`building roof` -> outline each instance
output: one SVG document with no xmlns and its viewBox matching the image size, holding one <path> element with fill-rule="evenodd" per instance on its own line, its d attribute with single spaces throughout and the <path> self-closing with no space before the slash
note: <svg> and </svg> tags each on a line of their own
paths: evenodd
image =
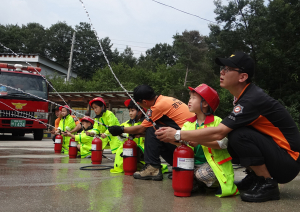
<svg viewBox="0 0 300 212">
<path fill-rule="evenodd" d="M 60 64 L 56 62 L 38 54 L 28 54 L 18 53 L 19 56 L 14 55 L 16 54 L 10 53 L 0 53 L 0 61 L 11 62 L 13 63 L 20 62 L 26 63 L 24 62 L 33 63 L 38 63 L 48 67 L 52 69 L 56 70 L 62 74 L 66 75 L 68 70 L 67 68 Z M 72 75 L 75 75 L 72 77 L 77 77 L 77 73 L 72 70 Z"/>
<path fill-rule="evenodd" d="M 90 91 L 88 92 L 59 92 L 58 96 L 57 92 L 49 92 L 49 100 L 55 102 L 59 104 L 64 104 L 63 100 L 59 97 L 59 95 L 66 101 L 64 102 L 70 103 L 72 108 L 73 107 L 87 107 L 88 102 L 94 98 L 96 97 L 100 97 L 104 99 L 108 106 L 108 107 L 115 108 L 120 108 L 125 107 L 124 102 L 125 100 L 129 99 L 129 98 L 125 91 Z M 128 91 L 129 95 L 133 96 L 133 91 Z"/>
</svg>

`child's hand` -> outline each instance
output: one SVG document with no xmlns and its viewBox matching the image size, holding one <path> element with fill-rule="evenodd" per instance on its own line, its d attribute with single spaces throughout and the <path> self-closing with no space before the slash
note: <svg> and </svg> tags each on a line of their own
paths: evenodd
<svg viewBox="0 0 300 212">
<path fill-rule="evenodd" d="M 189 141 L 188 144 L 193 147 L 195 147 L 199 144 L 198 143 L 193 141 Z"/>
<path fill-rule="evenodd" d="M 69 132 L 67 132 L 63 135 L 70 137 L 71 137 L 72 134 Z"/>
<path fill-rule="evenodd" d="M 101 138 L 106 138 L 107 137 L 103 132 L 101 135 Z"/>
<path fill-rule="evenodd" d="M 93 132 L 85 132 L 87 136 L 94 136 L 96 134 Z"/>
</svg>

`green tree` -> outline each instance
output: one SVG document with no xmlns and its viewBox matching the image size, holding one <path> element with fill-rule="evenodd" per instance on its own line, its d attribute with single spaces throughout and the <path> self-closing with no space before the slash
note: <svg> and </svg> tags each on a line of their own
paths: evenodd
<svg viewBox="0 0 300 212">
<path fill-rule="evenodd" d="M 156 66 L 160 64 L 164 64 L 168 66 L 172 66 L 176 64 L 177 56 L 174 50 L 173 46 L 170 45 L 166 43 L 163 44 L 161 43 L 157 44 L 153 48 L 149 49 L 146 51 L 146 55 L 141 55 L 138 61 L 138 64 L 145 67 L 145 66 L 150 69 L 154 71 L 156 70 Z"/>
<path fill-rule="evenodd" d="M 45 57 L 47 53 L 46 50 L 47 46 L 47 42 L 46 33 L 47 32 L 43 26 L 37 23 L 29 23 L 26 25 L 22 25 L 21 32 L 22 42 L 23 44 L 20 51 L 23 53 L 29 53 L 27 54 L 37 53 L 40 55 Z"/>
<path fill-rule="evenodd" d="M 178 57 L 177 64 L 182 64 L 184 69 L 179 70 L 184 76 L 183 87 L 188 86 L 195 87 L 202 83 L 205 83 L 211 86 L 216 78 L 214 74 L 212 69 L 209 64 L 209 61 L 207 61 L 207 52 L 208 48 L 205 40 L 205 36 L 200 35 L 199 31 L 184 31 L 181 35 L 177 33 L 177 34 L 173 36 L 174 39 L 173 44 L 175 52 Z M 188 93 L 188 89 L 184 89 L 186 90 L 182 93 L 182 97 L 185 97 L 184 101 L 187 101 Z"/>
<path fill-rule="evenodd" d="M 82 22 L 80 24 L 75 26 L 76 34 L 76 40 L 74 49 L 74 53 L 73 70 L 77 72 L 78 76 L 86 79 L 91 78 L 96 71 L 96 70 L 100 68 L 104 68 L 107 64 L 103 55 L 96 37 L 94 33 L 91 28 L 90 24 Z M 107 37 L 100 41 L 104 51 L 109 61 L 112 63 L 118 62 L 119 53 L 115 49 L 114 53 L 111 49 L 112 45 L 110 39 Z"/>
<path fill-rule="evenodd" d="M 223 57 L 228 56 L 238 49 L 250 54 L 255 61 L 256 65 L 254 82 L 268 92 L 270 96 L 280 100 L 285 104 L 287 108 L 300 109 L 298 102 L 300 99 L 299 94 L 300 86 L 298 82 L 298 77 L 300 73 L 299 62 L 300 49 L 299 38 L 299 24 L 300 18 L 298 14 L 300 10 L 300 5 L 298 0 L 275 0 L 269 1 L 269 5 L 265 5 L 263 0 L 230 0 L 227 5 L 222 5 L 221 1 L 215 1 L 217 18 L 219 25 L 210 25 L 211 32 L 209 36 L 206 40 L 209 50 L 208 56 L 214 69 L 216 74 L 219 73 L 219 67 L 214 64 L 214 59 L 219 56 Z M 294 112 L 292 114 L 295 120 L 299 119 Z"/>
<path fill-rule="evenodd" d="M 51 26 L 47 31 L 47 54 L 48 58 L 53 60 L 62 65 L 66 67 L 68 67 L 69 60 L 73 34 L 74 30 L 71 26 L 68 25 L 64 22 L 58 22 L 58 23 L 51 25 Z"/>
<path fill-rule="evenodd" d="M 0 42 L 5 46 L 9 48 L 14 51 L 14 52 L 19 53 L 21 52 L 21 48 L 23 44 L 23 40 L 21 34 L 21 27 L 20 27 L 17 25 L 9 25 L 3 26 L 5 25 L 0 25 Z M 9 50 L 4 48 L 5 47 L 0 46 L 0 51 L 6 53 L 13 53 Z"/>
<path fill-rule="evenodd" d="M 134 54 L 130 47 L 126 46 L 125 50 L 120 54 L 120 58 L 119 62 L 121 62 L 128 65 L 128 66 L 133 67 L 136 65 L 137 60 L 134 56 Z"/>
</svg>

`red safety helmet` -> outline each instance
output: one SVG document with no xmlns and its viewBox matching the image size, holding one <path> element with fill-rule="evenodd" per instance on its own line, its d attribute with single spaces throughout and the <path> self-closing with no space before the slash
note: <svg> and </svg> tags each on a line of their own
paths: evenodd
<svg viewBox="0 0 300 212">
<path fill-rule="evenodd" d="M 104 100 L 100 97 L 97 97 L 95 98 L 89 102 L 89 104 L 91 107 L 93 103 L 97 101 L 98 101 L 102 102 L 105 106 L 106 108 L 106 104 Z"/>
<path fill-rule="evenodd" d="M 61 112 L 63 107 L 64 108 L 65 108 L 69 111 L 70 115 L 72 111 L 71 108 L 67 105 L 63 105 L 65 106 L 60 106 L 59 109 Z"/>
<path fill-rule="evenodd" d="M 214 89 L 209 86 L 205 84 L 201 84 L 195 88 L 190 87 L 188 88 L 192 91 L 194 91 L 200 95 L 208 104 L 214 112 L 215 112 L 217 108 L 219 105 L 220 100 L 218 94 Z"/>
<path fill-rule="evenodd" d="M 127 108 L 132 101 L 131 99 L 127 99 L 124 103 L 124 104 Z M 147 109 L 145 108 L 141 108 L 145 111 L 143 112 L 147 112 Z M 137 110 L 138 112 L 139 110 L 137 106 L 135 106 Z M 134 104 L 134 103 L 133 102 L 133 104 Z"/>
<path fill-rule="evenodd" d="M 93 126 L 94 124 L 94 120 L 91 118 L 86 116 L 82 118 L 81 121 L 82 122 L 83 121 L 87 121 L 91 123 Z"/>
<path fill-rule="evenodd" d="M 128 107 L 131 101 L 131 99 L 127 99 L 124 103 L 125 106 Z"/>
</svg>

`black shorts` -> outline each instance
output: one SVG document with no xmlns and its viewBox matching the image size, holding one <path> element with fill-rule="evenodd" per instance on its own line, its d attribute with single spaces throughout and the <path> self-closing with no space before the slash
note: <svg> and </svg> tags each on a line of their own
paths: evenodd
<svg viewBox="0 0 300 212">
<path fill-rule="evenodd" d="M 300 169 L 300 164 L 293 159 L 287 152 L 287 151 L 279 147 L 276 143 L 271 137 L 260 132 L 251 127 L 241 127 L 230 132 L 228 136 L 229 142 L 228 151 L 233 158 L 232 163 L 236 164 L 240 164 L 245 167 L 250 166 L 256 166 L 265 164 L 271 176 L 276 179 L 278 183 L 285 183 L 289 182 L 295 178 L 298 174 Z"/>
</svg>

